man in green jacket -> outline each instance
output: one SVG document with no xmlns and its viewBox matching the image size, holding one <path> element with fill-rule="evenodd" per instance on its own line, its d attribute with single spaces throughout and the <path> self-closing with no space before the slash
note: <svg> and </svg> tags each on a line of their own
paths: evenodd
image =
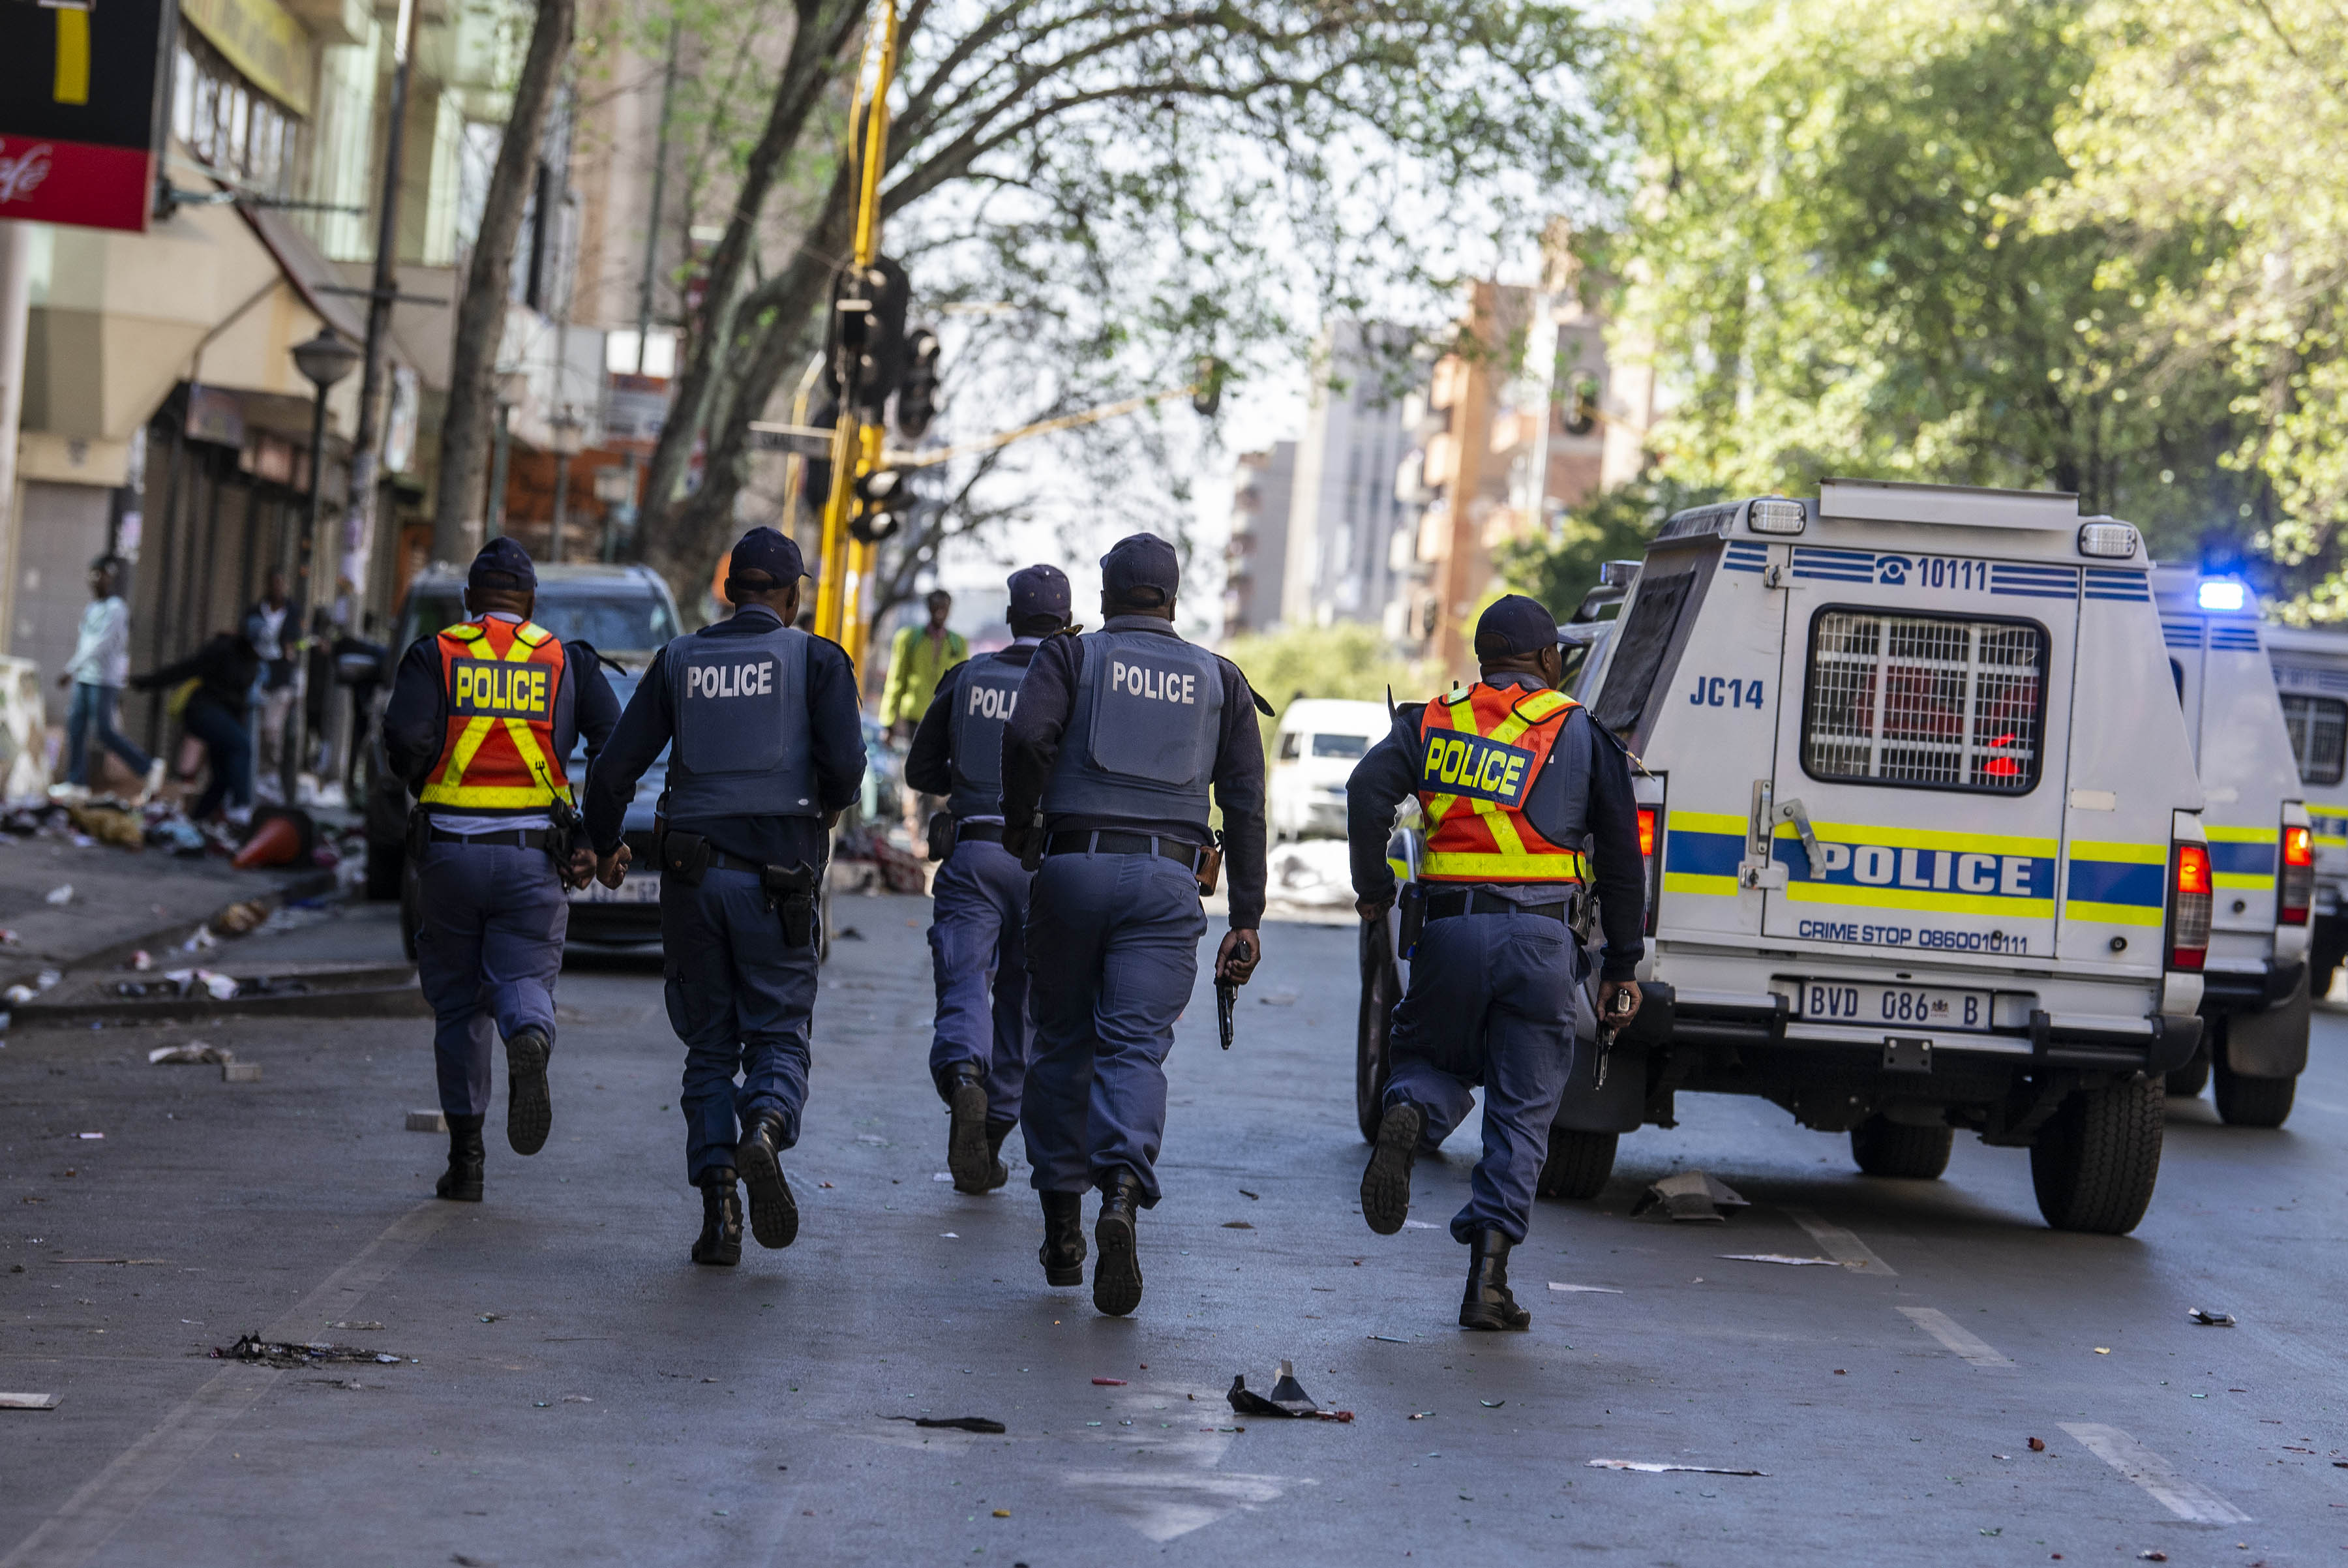
<svg viewBox="0 0 2348 1568">
<path fill-rule="evenodd" d="M 969 658 L 967 640 L 945 625 L 953 600 L 942 588 L 931 591 L 927 598 L 928 624 L 901 628 L 894 636 L 880 712 L 880 721 L 894 742 L 907 744 L 930 704 L 941 676 Z M 920 795 L 909 783 L 903 789 L 904 821 L 917 844 L 921 841 L 930 812 L 942 805 L 941 798 Z"/>
</svg>

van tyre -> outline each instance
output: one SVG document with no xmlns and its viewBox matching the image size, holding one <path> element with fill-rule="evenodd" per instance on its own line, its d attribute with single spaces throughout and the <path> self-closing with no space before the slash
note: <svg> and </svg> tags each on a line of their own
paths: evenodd
<svg viewBox="0 0 2348 1568">
<path fill-rule="evenodd" d="M 1585 1201 L 1599 1197 L 1611 1176 L 1617 1151 L 1618 1133 L 1581 1131 L 1552 1127 L 1548 1135 L 1548 1153 L 1537 1182 L 1537 1195 L 1543 1199 Z"/>
<path fill-rule="evenodd" d="M 2140 1077 L 2073 1093 L 2040 1132 L 2031 1150 L 2032 1180 L 2042 1214 L 2053 1228 L 2094 1233 L 2126 1234 L 2139 1223 L 2149 1203 L 2157 1175 L 2165 1119 L 2165 1096 L 2159 1080 Z"/>
<path fill-rule="evenodd" d="M 2295 1099 L 2296 1076 L 2278 1078 L 2253 1078 L 2235 1073 L 2223 1063 L 2218 1063 L 2211 1075 L 2215 1085 L 2214 1098 L 2220 1119 L 2229 1126 L 2271 1130 L 2281 1127 L 2290 1116 Z"/>
<path fill-rule="evenodd" d="M 1870 1117 L 1850 1130 L 1853 1161 L 1862 1173 L 1876 1177 L 1933 1180 L 1943 1175 L 1952 1151 L 1954 1130 L 1947 1126 L 1912 1126 L 1897 1123 L 1879 1115 Z"/>
<path fill-rule="evenodd" d="M 2204 1040 L 2188 1063 L 2166 1075 L 2165 1090 L 2168 1097 L 2190 1099 L 2198 1098 L 2207 1086 L 2211 1075 L 2211 1057 L 2205 1028 Z"/>
</svg>

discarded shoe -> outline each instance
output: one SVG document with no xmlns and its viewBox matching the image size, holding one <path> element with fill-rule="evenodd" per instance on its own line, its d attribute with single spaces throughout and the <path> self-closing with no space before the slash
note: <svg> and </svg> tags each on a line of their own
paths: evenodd
<svg viewBox="0 0 2348 1568">
<path fill-rule="evenodd" d="M 1137 1227 L 1141 1183 L 1134 1172 L 1120 1170 L 1103 1188 L 1102 1202 L 1094 1237 L 1097 1253 L 1092 1291 L 1097 1310 L 1110 1315 L 1126 1315 L 1136 1310 L 1143 1295 L 1143 1279 L 1138 1262 Z"/>
<path fill-rule="evenodd" d="M 1397 1101 L 1386 1108 L 1380 1123 L 1374 1150 L 1362 1179 L 1360 1195 L 1364 1218 L 1371 1230 L 1377 1234 L 1394 1234 L 1403 1228 L 1408 1212 L 1412 1171 L 1418 1142 L 1424 1132 L 1424 1114 L 1408 1101 Z"/>
<path fill-rule="evenodd" d="M 483 1132 L 485 1116 L 445 1116 L 449 1136 L 449 1152 L 448 1169 L 436 1183 L 436 1195 L 446 1200 L 474 1202 L 482 1202 L 484 1190 L 485 1153 Z"/>
<path fill-rule="evenodd" d="M 1506 1264 L 1512 1243 L 1498 1230 L 1488 1227 L 1477 1232 L 1471 1243 L 1471 1265 L 1458 1319 L 1461 1327 L 1482 1330 L 1520 1330 L 1529 1327 L 1530 1313 L 1518 1305 L 1508 1284 Z"/>
<path fill-rule="evenodd" d="M 976 1068 L 966 1065 L 954 1068 L 946 1094 L 951 1115 L 946 1162 L 956 1191 L 974 1195 L 989 1190 L 989 1156 L 985 1130 L 986 1089 Z"/>
<path fill-rule="evenodd" d="M 1038 1254 L 1048 1285 L 1072 1286 L 1083 1284 L 1083 1265 L 1087 1253 L 1082 1231 L 1083 1197 L 1080 1193 L 1045 1191 L 1039 1193 L 1045 1219 L 1045 1239 Z"/>
<path fill-rule="evenodd" d="M 785 1144 L 781 1115 L 769 1109 L 755 1116 L 736 1149 L 737 1165 L 749 1195 L 750 1223 L 753 1235 L 762 1246 L 772 1249 L 788 1248 L 796 1237 L 799 1219 L 795 1201 L 777 1158 Z"/>
<path fill-rule="evenodd" d="M 721 1167 L 705 1174 L 702 1182 L 704 1218 L 701 1233 L 690 1251 L 694 1264 L 716 1266 L 736 1266 L 740 1259 L 743 1216 L 736 1171 Z"/>
<path fill-rule="evenodd" d="M 519 1155 L 533 1155 L 542 1149 L 551 1132 L 551 1097 L 547 1070 L 551 1049 L 547 1036 L 536 1027 L 525 1027 L 506 1042 L 509 1071 L 509 1106 L 508 1132 L 510 1148 Z"/>
</svg>

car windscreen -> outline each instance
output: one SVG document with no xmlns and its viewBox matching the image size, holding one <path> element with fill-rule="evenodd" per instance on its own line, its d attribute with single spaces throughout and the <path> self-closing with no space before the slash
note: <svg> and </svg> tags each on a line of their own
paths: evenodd
<svg viewBox="0 0 2348 1568">
<path fill-rule="evenodd" d="M 606 653 L 655 651 L 680 634 L 675 617 L 666 603 L 655 595 L 633 593 L 606 595 L 574 593 L 541 593 L 532 613 L 532 619 L 564 642 L 583 641 Z M 407 640 L 431 635 L 467 618 L 459 596 L 454 593 L 413 594 L 407 612 Z"/>
<path fill-rule="evenodd" d="M 1370 738 L 1359 735 L 1316 733 L 1312 737 L 1311 754 L 1315 758 L 1360 758 L 1365 754 Z"/>
</svg>

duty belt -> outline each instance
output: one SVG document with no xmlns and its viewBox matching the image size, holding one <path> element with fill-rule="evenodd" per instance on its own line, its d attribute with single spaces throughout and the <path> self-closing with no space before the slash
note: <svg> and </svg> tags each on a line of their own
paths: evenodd
<svg viewBox="0 0 2348 1568">
<path fill-rule="evenodd" d="M 1004 841 L 1004 826 L 998 822 L 982 822 L 956 820 L 953 838 L 958 841 L 987 841 L 1000 843 Z"/>
<path fill-rule="evenodd" d="M 1425 897 L 1425 918 L 1431 920 L 1476 913 L 1526 913 L 1555 920 L 1562 923 L 1570 922 L 1571 900 L 1539 904 L 1522 904 L 1491 892 L 1471 890 L 1429 891 Z"/>
<path fill-rule="evenodd" d="M 712 847 L 707 852 L 706 869 L 730 869 L 763 875 L 766 863 L 725 853 Z"/>
<path fill-rule="evenodd" d="M 435 827 L 430 831 L 429 842 L 494 846 L 543 851 L 547 848 L 549 834 L 545 829 L 518 830 L 469 834 L 452 831 Z"/>
<path fill-rule="evenodd" d="M 1045 843 L 1047 856 L 1070 853 L 1157 854 L 1195 872 L 1200 864 L 1200 846 L 1186 841 L 1144 833 L 1103 830 L 1078 830 L 1052 833 Z"/>
</svg>

